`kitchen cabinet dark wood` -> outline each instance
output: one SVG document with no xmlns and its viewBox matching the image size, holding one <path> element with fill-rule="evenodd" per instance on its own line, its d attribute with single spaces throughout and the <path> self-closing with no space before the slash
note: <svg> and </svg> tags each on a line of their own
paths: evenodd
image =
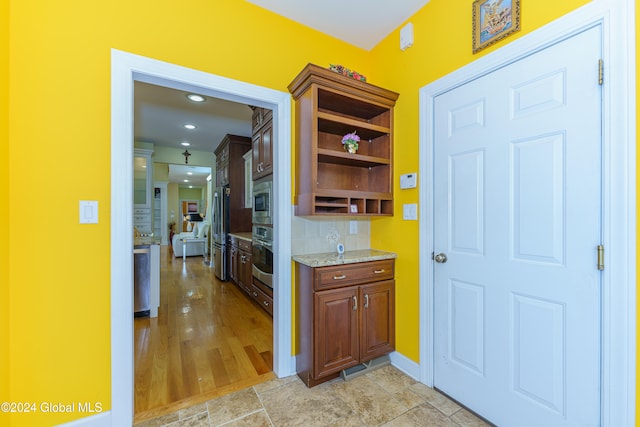
<svg viewBox="0 0 640 427">
<path fill-rule="evenodd" d="M 230 274 L 231 280 L 263 309 L 272 316 L 273 310 L 273 290 L 253 277 L 252 264 L 252 244 L 250 240 L 244 239 L 232 234 L 229 239 L 230 245 Z"/>
<path fill-rule="evenodd" d="M 395 350 L 395 302 L 394 259 L 322 267 L 312 267 L 296 262 L 296 324 L 298 351 L 296 359 L 298 375 L 309 388 L 338 376 L 342 370 L 387 354 Z"/>
<path fill-rule="evenodd" d="M 399 94 L 376 86 L 344 76 L 309 63 L 288 87 L 296 102 L 296 197 L 297 215 L 368 216 L 393 215 L 393 110 Z M 342 141 L 343 136 L 354 132 L 361 138 L 357 152 L 351 153 L 345 151 Z"/>
<path fill-rule="evenodd" d="M 272 159 L 273 153 L 273 129 L 272 110 L 258 107 L 253 107 L 252 124 L 252 157 L 253 171 L 252 176 L 254 181 L 258 179 L 273 173 L 273 163 Z"/>
<path fill-rule="evenodd" d="M 251 231 L 252 225 L 252 207 L 245 207 L 245 179 L 244 168 L 245 162 L 243 155 L 251 150 L 251 138 L 228 134 L 223 139 L 215 151 L 216 159 L 216 187 L 229 186 L 229 228 L 228 232 L 244 232 Z"/>
</svg>

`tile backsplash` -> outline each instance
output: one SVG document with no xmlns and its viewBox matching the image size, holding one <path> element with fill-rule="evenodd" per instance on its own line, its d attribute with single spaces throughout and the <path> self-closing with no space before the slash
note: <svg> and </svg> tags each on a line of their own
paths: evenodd
<svg viewBox="0 0 640 427">
<path fill-rule="evenodd" d="M 338 243 L 343 243 L 346 251 L 370 248 L 370 221 L 367 219 L 361 219 L 357 220 L 357 234 L 350 234 L 350 221 L 355 221 L 352 219 L 310 219 L 307 217 L 299 217 L 292 214 L 292 226 L 291 230 L 292 240 L 292 255 L 297 255 L 332 252 L 337 252 L 336 247 Z"/>
</svg>

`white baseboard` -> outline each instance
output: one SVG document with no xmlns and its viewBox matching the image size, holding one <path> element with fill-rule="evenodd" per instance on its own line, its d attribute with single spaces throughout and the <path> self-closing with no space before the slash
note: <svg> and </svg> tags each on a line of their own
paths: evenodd
<svg viewBox="0 0 640 427">
<path fill-rule="evenodd" d="M 90 416 L 69 422 L 70 423 L 61 424 L 57 427 L 112 427 L 111 418 L 111 411 L 107 411 L 102 413 Z"/>
<path fill-rule="evenodd" d="M 391 364 L 398 369 L 414 379 L 420 382 L 420 365 L 407 357 L 396 351 L 390 354 Z"/>
</svg>

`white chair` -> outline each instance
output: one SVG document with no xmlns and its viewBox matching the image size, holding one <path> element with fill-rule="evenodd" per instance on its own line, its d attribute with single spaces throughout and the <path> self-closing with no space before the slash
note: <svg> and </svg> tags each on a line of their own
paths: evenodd
<svg viewBox="0 0 640 427">
<path fill-rule="evenodd" d="M 208 232 L 210 227 L 210 223 L 205 221 L 200 223 L 194 223 L 193 231 L 176 234 L 173 236 L 172 245 L 174 256 L 186 258 L 188 256 L 203 256 L 206 252 L 206 248 L 208 240 Z"/>
</svg>

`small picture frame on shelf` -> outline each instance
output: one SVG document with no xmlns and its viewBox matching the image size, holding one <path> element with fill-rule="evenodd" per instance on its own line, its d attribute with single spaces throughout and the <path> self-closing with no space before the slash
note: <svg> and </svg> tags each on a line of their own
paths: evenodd
<svg viewBox="0 0 640 427">
<path fill-rule="evenodd" d="M 350 207 L 350 213 L 358 213 L 358 209 L 356 204 L 351 204 Z"/>
</svg>

